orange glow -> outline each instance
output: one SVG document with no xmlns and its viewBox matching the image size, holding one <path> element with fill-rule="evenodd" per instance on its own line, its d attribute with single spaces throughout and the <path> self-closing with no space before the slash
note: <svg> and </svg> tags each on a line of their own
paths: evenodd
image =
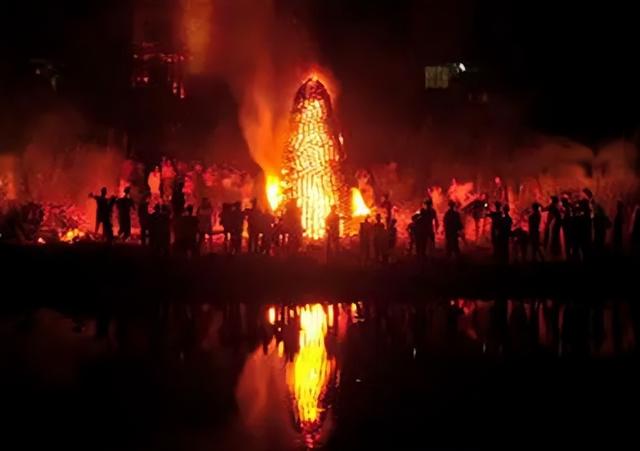
<svg viewBox="0 0 640 451">
<path fill-rule="evenodd" d="M 335 368 L 335 359 L 329 357 L 324 342 L 327 331 L 327 316 L 321 304 L 305 305 L 300 312 L 300 332 L 299 341 L 300 349 L 293 361 L 287 365 L 287 383 L 294 402 L 294 414 L 297 424 L 305 434 L 313 434 L 318 430 L 322 422 L 321 416 L 323 411 L 322 401 Z"/>
<path fill-rule="evenodd" d="M 271 325 L 274 325 L 276 321 L 276 311 L 275 307 L 270 307 L 268 310 L 268 320 Z"/>
<path fill-rule="evenodd" d="M 73 243 L 79 240 L 85 236 L 84 232 L 77 228 L 72 228 L 63 233 L 61 233 L 59 237 L 60 241 L 67 243 Z"/>
<path fill-rule="evenodd" d="M 295 199 L 301 210 L 304 235 L 312 239 L 322 238 L 325 234 L 325 221 L 333 205 L 337 206 L 339 211 L 344 214 L 346 193 L 340 166 L 343 159 L 342 147 L 336 131 L 330 96 L 325 86 L 316 76 L 311 76 L 300 88 L 295 96 L 291 124 L 291 133 L 285 153 L 282 174 L 285 200 Z"/>
<path fill-rule="evenodd" d="M 204 71 L 206 64 L 207 51 L 209 50 L 211 13 L 213 6 L 213 0 L 190 0 L 184 2 L 182 23 L 183 31 L 183 38 L 189 55 L 188 64 L 188 72 L 192 74 L 198 74 Z M 181 98 L 185 97 L 183 92 L 180 92 Z"/>
<path fill-rule="evenodd" d="M 334 309 L 333 305 L 329 305 L 328 308 L 328 327 L 331 328 L 334 326 Z"/>
<path fill-rule="evenodd" d="M 351 188 L 352 200 L 352 216 L 357 217 L 362 217 L 367 216 L 372 212 L 366 204 L 359 189 L 357 188 Z"/>
<path fill-rule="evenodd" d="M 272 211 L 276 211 L 282 200 L 282 195 L 280 183 L 280 179 L 274 175 L 266 175 L 266 196 Z"/>
</svg>

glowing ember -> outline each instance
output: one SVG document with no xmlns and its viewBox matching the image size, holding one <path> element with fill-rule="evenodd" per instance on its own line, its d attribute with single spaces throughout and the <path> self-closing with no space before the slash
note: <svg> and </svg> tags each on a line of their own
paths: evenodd
<svg viewBox="0 0 640 451">
<path fill-rule="evenodd" d="M 341 215 L 348 212 L 348 196 L 343 179 L 341 168 L 343 153 L 333 114 L 330 95 L 322 83 L 313 76 L 302 85 L 295 96 L 291 121 L 291 135 L 284 155 L 283 174 L 284 200 L 295 199 L 302 211 L 302 224 L 305 236 L 314 239 L 322 238 L 325 233 L 325 222 L 332 206 L 336 205 Z"/>
<path fill-rule="evenodd" d="M 297 424 L 305 434 L 313 435 L 320 428 L 322 421 L 321 415 L 324 410 L 321 404 L 335 367 L 335 359 L 329 358 L 324 342 L 327 329 L 327 316 L 321 304 L 305 305 L 300 312 L 300 334 L 299 341 L 300 349 L 293 362 L 287 365 L 287 383 L 294 400 L 294 413 Z"/>
<path fill-rule="evenodd" d="M 276 211 L 281 202 L 282 198 L 281 188 L 280 184 L 280 180 L 277 176 L 273 175 L 267 175 L 266 182 L 266 196 L 272 211 Z"/>
<path fill-rule="evenodd" d="M 60 234 L 60 241 L 67 243 L 73 243 L 78 241 L 85 236 L 85 232 L 84 232 L 77 228 L 72 228 L 63 233 Z"/>
<path fill-rule="evenodd" d="M 271 325 L 274 325 L 276 321 L 276 312 L 275 307 L 270 307 L 268 310 L 268 320 Z"/>
<path fill-rule="evenodd" d="M 366 204 L 359 189 L 357 188 L 351 188 L 352 200 L 352 216 L 357 217 L 362 217 L 367 216 L 372 212 Z"/>
</svg>

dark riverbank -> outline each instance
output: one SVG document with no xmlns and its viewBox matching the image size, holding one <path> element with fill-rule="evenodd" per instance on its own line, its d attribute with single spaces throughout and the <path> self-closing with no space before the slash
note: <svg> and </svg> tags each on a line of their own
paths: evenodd
<svg viewBox="0 0 640 451">
<path fill-rule="evenodd" d="M 0 251 L 6 294 L 1 307 L 6 310 L 40 307 L 49 307 L 65 311 L 92 313 L 98 309 L 141 306 L 157 302 L 224 302 L 236 300 L 249 303 L 278 300 L 282 301 L 333 298 L 387 300 L 424 300 L 459 297 L 484 299 L 507 298 L 543 298 L 568 299 L 587 302 L 593 299 L 633 298 L 637 290 L 635 261 L 627 258 L 606 258 L 588 263 L 549 262 L 545 263 L 522 263 L 505 266 L 491 263 L 490 259 L 470 256 L 459 262 L 451 262 L 441 258 L 424 265 L 411 261 L 403 261 L 384 266 L 363 267 L 346 260 L 327 264 L 302 256 L 285 259 L 248 255 L 233 256 L 210 255 L 190 260 L 178 258 L 155 258 L 136 246 L 106 246 L 95 244 L 80 244 L 71 246 L 1 247 Z"/>
</svg>

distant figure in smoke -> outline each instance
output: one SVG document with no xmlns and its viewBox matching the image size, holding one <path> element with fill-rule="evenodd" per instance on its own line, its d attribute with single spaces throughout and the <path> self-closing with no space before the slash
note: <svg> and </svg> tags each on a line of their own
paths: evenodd
<svg viewBox="0 0 640 451">
<path fill-rule="evenodd" d="M 387 232 L 383 223 L 381 214 L 376 214 L 376 220 L 373 226 L 373 233 L 374 255 L 376 262 L 386 263 L 388 258 L 388 237 Z"/>
<path fill-rule="evenodd" d="M 531 257 L 533 261 L 544 260 L 544 257 L 541 249 L 540 236 L 540 227 L 542 219 L 541 212 L 541 205 L 535 201 L 532 205 L 532 212 L 528 218 L 529 240 L 531 248 Z"/>
<path fill-rule="evenodd" d="M 550 204 L 544 209 L 547 213 L 547 219 L 545 224 L 544 243 L 545 248 L 549 247 L 550 255 L 554 258 L 559 258 L 561 255 L 561 248 L 560 233 L 562 224 L 562 220 L 558 196 L 552 196 Z"/>
<path fill-rule="evenodd" d="M 212 235 L 213 227 L 212 220 L 213 212 L 213 208 L 211 203 L 207 197 L 203 197 L 199 206 L 197 210 L 198 226 L 198 239 L 199 247 L 201 247 L 205 240 Z"/>
<path fill-rule="evenodd" d="M 248 244 L 248 253 L 259 253 L 259 243 L 261 214 L 262 214 L 257 205 L 257 199 L 253 198 L 251 202 L 251 207 L 245 210 L 244 214 L 247 220 Z"/>
<path fill-rule="evenodd" d="M 443 219 L 446 245 L 446 253 L 447 257 L 459 257 L 460 253 L 459 242 L 460 235 L 463 229 L 463 226 L 460 214 L 456 209 L 456 205 L 455 201 L 451 200 L 449 202 L 449 208 L 445 214 Z"/>
<path fill-rule="evenodd" d="M 604 209 L 600 204 L 596 204 L 594 208 L 593 227 L 593 248 L 595 255 L 600 257 L 604 255 L 605 251 L 606 234 L 609 228 L 611 228 L 612 224 Z"/>
<path fill-rule="evenodd" d="M 631 251 L 634 256 L 640 256 L 640 207 L 636 206 L 632 219 L 631 234 L 630 238 L 631 242 Z"/>
<path fill-rule="evenodd" d="M 340 217 L 337 210 L 337 208 L 334 204 L 331 208 L 330 212 L 325 221 L 327 246 L 326 247 L 327 259 L 331 258 L 339 253 L 340 241 Z"/>
<path fill-rule="evenodd" d="M 232 204 L 230 215 L 231 229 L 231 254 L 240 254 L 242 249 L 242 235 L 244 223 L 244 215 L 241 209 L 241 202 L 236 202 Z"/>
<path fill-rule="evenodd" d="M 171 197 L 171 201 L 172 211 L 175 219 L 183 214 L 186 201 L 185 196 L 183 191 L 184 187 L 184 182 L 180 181 L 175 184 L 174 189 Z"/>
<path fill-rule="evenodd" d="M 614 253 L 618 256 L 623 254 L 624 240 L 625 211 L 624 203 L 619 200 L 616 206 L 616 213 L 614 218 L 613 229 L 613 247 Z"/>
<path fill-rule="evenodd" d="M 118 215 L 119 228 L 118 237 L 126 241 L 131 235 L 131 211 L 135 207 L 130 195 L 130 187 L 126 187 L 121 197 L 117 199 L 116 204 Z"/>
<path fill-rule="evenodd" d="M 147 183 L 151 197 L 151 202 L 154 204 L 160 202 L 161 198 L 161 171 L 159 166 L 155 166 L 153 170 L 149 174 L 147 178 Z"/>
<path fill-rule="evenodd" d="M 501 178 L 497 176 L 494 179 L 494 187 L 493 196 L 494 202 L 499 202 L 502 204 L 507 202 L 507 193 Z"/>
<path fill-rule="evenodd" d="M 497 201 L 494 204 L 495 210 L 488 214 L 491 220 L 491 227 L 490 231 L 491 235 L 491 241 L 493 249 L 493 255 L 495 259 L 499 259 L 500 255 L 499 236 L 500 236 L 502 219 L 503 217 L 502 206 L 501 202 Z"/>
<path fill-rule="evenodd" d="M 384 193 L 386 194 L 383 194 L 380 206 L 383 212 L 384 210 L 385 214 L 385 223 L 387 227 L 388 227 L 392 219 L 393 205 L 390 199 L 390 197 L 389 193 Z"/>
<path fill-rule="evenodd" d="M 140 227 L 140 240 L 142 245 L 145 246 L 149 244 L 150 236 L 150 220 L 151 220 L 149 212 L 149 194 L 145 193 L 141 199 L 137 207 L 137 212 L 138 220 Z"/>
<path fill-rule="evenodd" d="M 88 195 L 96 201 L 96 218 L 95 233 L 97 233 L 102 224 L 102 229 L 103 237 L 110 243 L 113 239 L 113 228 L 111 220 L 113 206 L 115 202 L 115 197 L 107 198 L 107 188 L 102 186 L 99 197 L 92 193 Z"/>
<path fill-rule="evenodd" d="M 372 225 L 369 221 L 368 215 L 360 224 L 359 231 L 359 235 L 360 257 L 362 263 L 364 264 L 368 263 L 371 259 L 372 232 Z"/>
<path fill-rule="evenodd" d="M 163 156 L 161 166 L 161 195 L 164 202 L 168 202 L 170 199 L 174 190 L 174 181 L 176 176 L 176 172 L 171 161 Z"/>
</svg>

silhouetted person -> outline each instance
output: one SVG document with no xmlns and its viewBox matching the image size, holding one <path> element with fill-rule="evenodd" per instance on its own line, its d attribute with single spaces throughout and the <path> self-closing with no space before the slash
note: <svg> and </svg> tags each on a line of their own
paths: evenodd
<svg viewBox="0 0 640 451">
<path fill-rule="evenodd" d="M 571 260 L 574 256 L 574 251 L 576 247 L 575 228 L 575 220 L 573 212 L 573 208 L 568 198 L 564 196 L 561 203 L 562 207 L 561 214 L 562 214 L 561 223 L 561 228 L 564 238 L 564 245 L 566 258 Z"/>
<path fill-rule="evenodd" d="M 130 187 L 126 187 L 121 197 L 116 200 L 116 205 L 118 213 L 118 218 L 119 226 L 118 237 L 126 241 L 131 235 L 131 211 L 135 207 L 130 195 Z"/>
<path fill-rule="evenodd" d="M 529 234 L 523 227 L 519 226 L 511 231 L 511 236 L 513 243 L 513 261 L 525 261 L 529 245 Z"/>
<path fill-rule="evenodd" d="M 383 222 L 380 214 L 376 214 L 376 221 L 373 226 L 373 233 L 374 255 L 376 262 L 386 262 L 387 258 L 388 235 Z"/>
<path fill-rule="evenodd" d="M 500 258 L 500 245 L 499 237 L 500 235 L 502 218 L 503 218 L 502 206 L 501 202 L 497 201 L 494 204 L 495 210 L 489 213 L 489 216 L 491 220 L 491 227 L 490 231 L 491 237 L 491 241 L 493 249 L 493 255 L 496 260 Z"/>
<path fill-rule="evenodd" d="M 257 199 L 253 198 L 251 202 L 251 207 L 245 210 L 245 214 L 247 221 L 248 243 L 248 253 L 259 253 L 259 244 L 261 213 L 257 206 Z"/>
<path fill-rule="evenodd" d="M 274 239 L 274 228 L 275 218 L 272 214 L 266 211 L 261 215 L 260 222 L 260 252 L 266 255 L 270 255 Z"/>
<path fill-rule="evenodd" d="M 452 199 L 449 203 L 449 208 L 445 214 L 443 220 L 445 234 L 446 248 L 446 253 L 448 257 L 454 256 L 458 257 L 460 254 L 459 242 L 460 234 L 463 230 L 463 226 L 460 214 L 456 209 L 456 204 Z"/>
<path fill-rule="evenodd" d="M 184 182 L 180 181 L 175 184 L 172 194 L 171 202 L 173 217 L 176 218 L 182 215 L 184 211 L 185 203 L 186 202 L 183 190 L 184 186 Z"/>
<path fill-rule="evenodd" d="M 232 221 L 232 208 L 231 204 L 227 203 L 223 203 L 219 217 L 219 222 L 223 229 L 223 236 L 224 252 L 231 252 L 231 243 Z"/>
<path fill-rule="evenodd" d="M 327 245 L 326 249 L 327 255 L 327 259 L 331 258 L 339 252 L 340 238 L 340 217 L 337 210 L 337 208 L 334 204 L 331 208 L 330 212 L 325 221 L 326 235 Z"/>
<path fill-rule="evenodd" d="M 541 205 L 536 202 L 532 204 L 532 212 L 528 218 L 529 240 L 531 251 L 531 257 L 533 261 L 542 260 L 544 259 L 541 248 L 540 237 L 540 228 L 542 217 L 540 210 L 541 210 Z"/>
<path fill-rule="evenodd" d="M 232 204 L 230 217 L 231 219 L 231 250 L 233 254 L 240 254 L 242 249 L 242 235 L 244 223 L 244 215 L 241 209 L 241 202 L 236 202 Z"/>
<path fill-rule="evenodd" d="M 212 220 L 213 212 L 213 208 L 211 203 L 208 198 L 204 197 L 201 202 L 197 210 L 198 226 L 198 238 L 199 246 L 201 246 L 205 239 L 212 234 L 213 228 Z"/>
<path fill-rule="evenodd" d="M 389 243 L 388 250 L 389 248 L 389 252 L 392 256 L 397 244 L 397 221 L 395 218 L 390 221 L 387 232 Z"/>
<path fill-rule="evenodd" d="M 469 212 L 472 217 L 474 222 L 475 240 L 477 243 L 484 231 L 483 223 L 486 213 L 488 206 L 487 195 L 483 193 L 479 197 L 475 199 L 466 207 L 465 211 Z"/>
<path fill-rule="evenodd" d="M 505 263 L 505 264 L 509 262 L 509 247 L 513 221 L 510 215 L 510 207 L 507 205 L 503 205 L 503 214 L 500 223 L 500 228 L 498 237 L 499 247 L 500 262 Z"/>
<path fill-rule="evenodd" d="M 425 206 L 420 212 L 416 224 L 415 233 L 416 251 L 418 258 L 423 259 L 428 255 L 432 255 L 435 248 L 435 234 L 439 226 L 438 218 L 431 199 L 427 199 L 425 202 Z"/>
<path fill-rule="evenodd" d="M 616 213 L 614 218 L 613 227 L 613 250 L 616 255 L 622 255 L 624 250 L 624 234 L 625 216 L 625 212 L 624 203 L 621 201 L 617 201 L 616 208 Z"/>
<path fill-rule="evenodd" d="M 605 251 L 605 246 L 607 230 L 612 226 L 611 222 L 604 210 L 602 206 L 596 204 L 594 209 L 593 226 L 593 243 L 594 251 L 597 256 L 602 256 Z"/>
<path fill-rule="evenodd" d="M 587 259 L 591 256 L 592 246 L 592 223 L 590 201 L 586 198 L 580 200 L 578 204 L 578 213 L 576 217 L 576 236 L 579 249 L 583 259 Z"/>
<path fill-rule="evenodd" d="M 407 231 L 409 239 L 409 243 L 408 247 L 409 255 L 413 255 L 415 251 L 417 254 L 416 245 L 416 232 L 420 216 L 419 214 L 415 214 L 411 216 L 411 220 L 407 227 Z"/>
<path fill-rule="evenodd" d="M 286 246 L 289 253 L 294 253 L 298 251 L 302 243 L 302 237 L 303 233 L 302 224 L 302 212 L 295 199 L 290 199 L 285 206 L 284 213 L 282 219 L 282 232 L 286 237 Z"/>
<path fill-rule="evenodd" d="M 140 227 L 140 240 L 142 245 L 145 246 L 149 244 L 150 236 L 150 225 L 149 202 L 149 194 L 145 193 L 139 203 L 137 207 L 137 212 L 138 220 Z"/>
<path fill-rule="evenodd" d="M 99 197 L 93 194 L 89 194 L 89 197 L 93 198 L 96 202 L 96 219 L 95 232 L 97 233 L 102 224 L 103 237 L 110 243 L 113 239 L 113 228 L 111 219 L 113 206 L 115 202 L 115 197 L 107 198 L 107 187 L 102 187 Z"/>
<path fill-rule="evenodd" d="M 560 233 L 562 225 L 562 219 L 559 204 L 559 200 L 557 196 L 552 196 L 550 204 L 545 209 L 547 212 L 547 218 L 545 226 L 544 243 L 545 249 L 548 245 L 550 254 L 552 257 L 557 258 L 561 256 L 561 248 Z"/>
<path fill-rule="evenodd" d="M 372 225 L 369 221 L 368 215 L 360 224 L 359 231 L 359 236 L 360 256 L 362 263 L 368 263 L 371 259 L 372 233 Z"/>
<path fill-rule="evenodd" d="M 181 254 L 192 257 L 198 255 L 198 243 L 197 239 L 198 225 L 198 221 L 197 217 L 193 216 L 193 206 L 187 205 L 183 216 L 176 218 L 176 230 L 175 249 Z"/>
</svg>

